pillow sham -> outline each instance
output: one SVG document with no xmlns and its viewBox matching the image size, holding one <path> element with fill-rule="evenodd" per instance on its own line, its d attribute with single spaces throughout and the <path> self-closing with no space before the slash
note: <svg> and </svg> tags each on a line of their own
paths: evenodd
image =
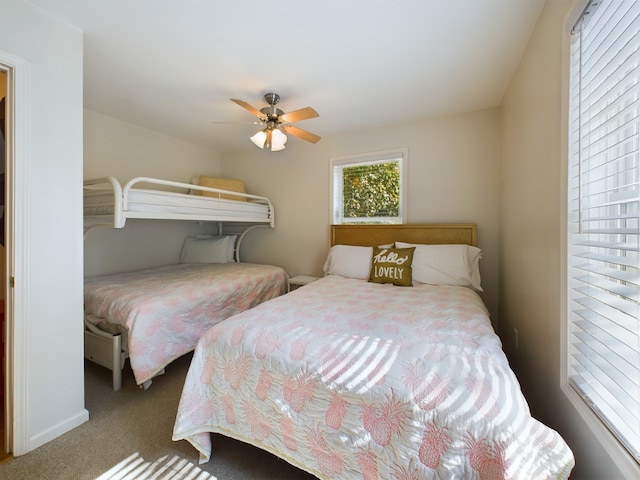
<svg viewBox="0 0 640 480">
<path fill-rule="evenodd" d="M 331 247 L 323 268 L 325 275 L 337 275 L 349 278 L 368 280 L 370 270 L 373 251 L 373 247 L 344 245 L 335 245 Z"/>
<path fill-rule="evenodd" d="M 199 236 L 185 238 L 182 249 L 180 263 L 226 263 L 234 261 L 234 254 L 236 235 L 197 235 Z"/>
<path fill-rule="evenodd" d="M 241 193 L 246 193 L 244 181 L 238 179 L 234 179 L 204 176 L 198 176 L 197 185 L 231 191 Z M 247 201 L 246 197 L 237 196 L 228 194 L 220 194 L 219 198 L 240 201 Z M 200 190 L 195 190 L 196 195 L 208 196 L 218 198 L 218 194 L 218 193 L 211 192 Z"/>
<path fill-rule="evenodd" d="M 452 285 L 470 287 L 477 291 L 482 291 L 479 267 L 479 261 L 481 257 L 481 249 L 473 246 L 458 244 L 428 245 L 398 242 L 394 243 L 398 248 L 416 247 L 413 263 L 413 281 L 415 282 L 438 285 Z"/>
<path fill-rule="evenodd" d="M 412 286 L 412 263 L 416 247 L 400 248 L 396 248 L 374 247 L 372 257 L 372 263 L 370 271 L 369 282 L 378 283 L 390 283 L 397 286 Z"/>
</svg>

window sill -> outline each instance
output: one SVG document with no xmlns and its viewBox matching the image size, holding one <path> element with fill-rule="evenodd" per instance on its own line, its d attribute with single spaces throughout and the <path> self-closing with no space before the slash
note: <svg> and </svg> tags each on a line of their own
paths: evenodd
<svg viewBox="0 0 640 480">
<path fill-rule="evenodd" d="M 611 457 L 612 461 L 620 471 L 624 478 L 640 478 L 640 466 L 629 453 L 618 441 L 609 430 L 567 382 L 562 385 L 561 389 L 581 418 L 592 432 L 594 437 L 600 444 L 607 454 Z"/>
</svg>

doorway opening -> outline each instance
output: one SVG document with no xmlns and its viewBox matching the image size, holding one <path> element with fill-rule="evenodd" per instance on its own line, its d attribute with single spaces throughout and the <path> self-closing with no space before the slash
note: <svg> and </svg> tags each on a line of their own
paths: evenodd
<svg viewBox="0 0 640 480">
<path fill-rule="evenodd" d="M 7 346 L 8 342 L 8 326 L 5 311 L 7 267 L 7 257 L 5 235 L 5 222 L 6 186 L 5 181 L 6 163 L 8 159 L 8 150 L 7 145 L 10 132 L 8 130 L 11 124 L 8 120 L 7 106 L 10 102 L 9 96 L 10 88 L 8 71 L 0 64 L 0 339 L 0 413 L 0 463 L 10 457 L 11 419 L 12 403 L 9 396 L 8 367 L 9 363 Z"/>
</svg>

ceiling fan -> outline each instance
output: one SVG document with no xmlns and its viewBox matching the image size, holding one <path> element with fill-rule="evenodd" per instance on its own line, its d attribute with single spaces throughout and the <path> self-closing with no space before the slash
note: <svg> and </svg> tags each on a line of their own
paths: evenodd
<svg viewBox="0 0 640 480">
<path fill-rule="evenodd" d="M 276 106 L 280 99 L 279 95 L 275 93 L 266 93 L 263 98 L 270 105 L 259 110 L 243 100 L 231 99 L 235 103 L 244 108 L 259 118 L 259 124 L 265 125 L 265 128 L 251 137 L 252 142 L 261 148 L 265 148 L 271 151 L 276 151 L 284 149 L 287 139 L 286 134 L 290 134 L 309 142 L 316 143 L 321 139 L 321 137 L 292 125 L 292 123 L 303 120 L 318 117 L 319 115 L 313 108 L 307 107 L 297 110 L 291 112 L 285 113 Z"/>
</svg>

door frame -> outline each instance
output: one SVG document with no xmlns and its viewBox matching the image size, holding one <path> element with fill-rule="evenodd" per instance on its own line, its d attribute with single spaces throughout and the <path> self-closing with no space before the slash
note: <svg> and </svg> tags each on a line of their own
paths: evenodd
<svg viewBox="0 0 640 480">
<path fill-rule="evenodd" d="M 28 266 L 25 243 L 28 238 L 29 212 L 29 197 L 27 177 L 30 162 L 28 137 L 29 137 L 30 64 L 23 59 L 0 50 L 0 68 L 7 73 L 6 115 L 5 122 L 5 229 L 6 235 L 5 244 L 6 262 L 5 323 L 6 327 L 5 354 L 6 375 L 5 382 L 5 435 L 4 444 L 6 452 L 21 455 L 28 452 L 27 395 L 27 342 L 28 310 L 26 281 Z"/>
</svg>

